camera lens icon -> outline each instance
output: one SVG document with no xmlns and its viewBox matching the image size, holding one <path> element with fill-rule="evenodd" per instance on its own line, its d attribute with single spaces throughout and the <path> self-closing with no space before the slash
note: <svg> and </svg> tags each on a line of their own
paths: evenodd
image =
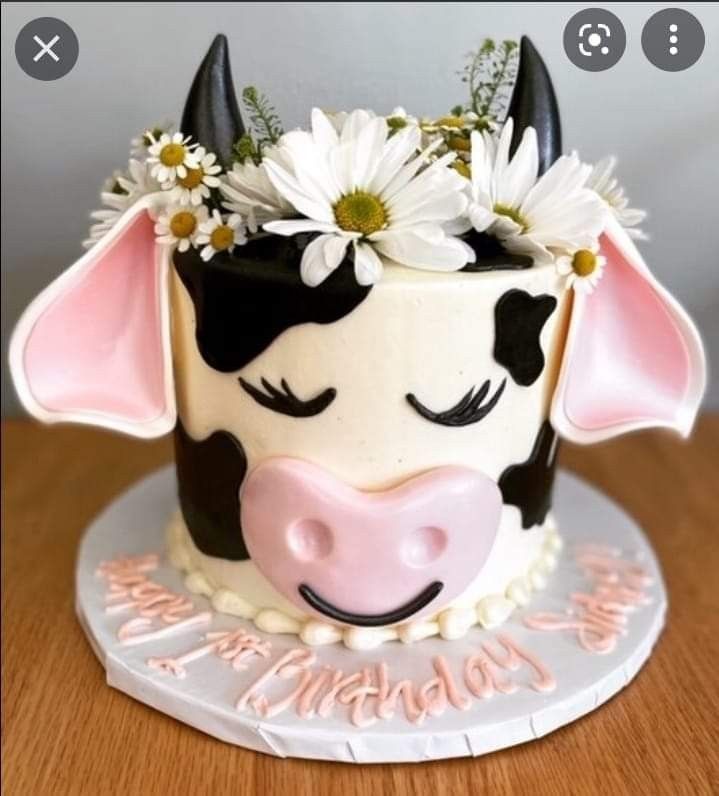
<svg viewBox="0 0 719 796">
<path fill-rule="evenodd" d="M 586 23 L 579 28 L 578 36 L 580 40 L 578 46 L 579 51 L 583 56 L 590 57 L 594 54 L 592 51 L 598 48 L 601 54 L 605 56 L 609 54 L 610 50 L 609 46 L 603 43 L 606 38 L 607 42 L 611 36 L 611 28 L 603 23 L 599 23 L 596 27 L 602 32 L 594 32 L 588 33 L 595 27 L 590 23 Z"/>
<path fill-rule="evenodd" d="M 624 27 L 618 17 L 605 9 L 591 8 L 580 11 L 571 18 L 565 27 L 563 39 L 565 52 L 572 63 L 585 71 L 599 72 L 611 68 L 621 59 L 626 47 L 626 33 Z"/>
</svg>

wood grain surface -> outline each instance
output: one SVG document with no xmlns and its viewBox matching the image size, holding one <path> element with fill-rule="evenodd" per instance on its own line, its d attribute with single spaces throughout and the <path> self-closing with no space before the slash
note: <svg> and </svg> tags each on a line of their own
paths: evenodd
<svg viewBox="0 0 719 796">
<path fill-rule="evenodd" d="M 46 794 L 260 794 L 341 794 L 428 794 L 719 794 L 719 416 L 702 418 L 690 443 L 661 432 L 645 432 L 589 448 L 563 447 L 561 463 L 601 488 L 633 514 L 651 539 L 664 569 L 670 600 L 668 625 L 653 656 L 628 689 L 588 716 L 540 740 L 479 758 L 406 765 L 365 766 L 277 759 L 226 745 L 163 715 L 106 686 L 103 671 L 84 638 L 73 612 L 75 552 L 84 529 L 105 504 L 137 479 L 171 459 L 170 440 L 148 443 L 78 427 L 44 428 L 25 420 L 4 423 L 3 489 L 3 792 L 9 796 L 42 796 Z"/>
</svg>

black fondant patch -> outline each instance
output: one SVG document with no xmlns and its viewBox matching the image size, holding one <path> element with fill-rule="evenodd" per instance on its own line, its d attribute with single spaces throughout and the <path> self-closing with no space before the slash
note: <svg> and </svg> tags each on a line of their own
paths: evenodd
<svg viewBox="0 0 719 796">
<path fill-rule="evenodd" d="M 300 594 L 305 601 L 313 608 L 324 615 L 343 623 L 364 627 L 373 627 L 393 624 L 403 621 L 424 608 L 443 590 L 443 582 L 435 581 L 430 584 L 418 595 L 402 606 L 382 614 L 361 614 L 344 611 L 325 600 L 305 584 L 301 584 L 298 588 Z"/>
<path fill-rule="evenodd" d="M 307 323 L 327 324 L 339 320 L 358 306 L 368 294 L 371 287 L 357 285 L 352 268 L 343 262 L 319 287 L 308 287 L 301 281 L 299 268 L 302 252 L 298 245 L 300 236 L 285 238 L 275 235 L 257 236 L 233 254 L 219 253 L 205 263 L 194 248 L 174 255 L 175 266 L 193 301 L 196 317 L 196 339 L 200 353 L 208 365 L 221 372 L 231 372 L 241 369 L 261 353 L 284 331 L 296 325 Z"/>
<path fill-rule="evenodd" d="M 540 334 L 545 323 L 556 307 L 557 301 L 555 297 L 544 294 L 535 297 L 522 290 L 512 289 L 502 295 L 495 306 L 495 332 L 494 357 L 496 361 L 507 369 L 515 382 L 522 386 L 529 386 L 538 378 L 544 368 L 545 360 L 540 343 Z"/>
<path fill-rule="evenodd" d="M 214 433 L 200 443 L 191 438 L 178 420 L 174 435 L 176 464 L 180 505 L 184 519 L 195 546 L 204 554 L 231 560 L 246 560 L 250 557 L 244 542 L 240 522 L 240 509 L 239 490 L 247 470 L 247 459 L 241 443 L 231 434 L 223 431 Z"/>
<path fill-rule="evenodd" d="M 241 377 L 238 380 L 243 389 L 259 404 L 273 411 L 290 416 L 299 418 L 316 416 L 326 409 L 336 397 L 337 390 L 333 388 L 327 388 L 313 398 L 306 400 L 298 398 L 293 392 L 285 379 L 281 379 L 281 390 L 274 387 L 267 379 L 261 378 L 261 382 L 264 392 Z"/>
<path fill-rule="evenodd" d="M 482 272 L 504 270 L 522 270 L 532 267 L 534 261 L 530 256 L 508 253 L 497 238 L 471 229 L 461 238 L 474 250 L 476 257 L 475 262 L 467 264 L 460 270 L 466 272 Z"/>
<path fill-rule="evenodd" d="M 549 422 L 545 421 L 539 430 L 529 457 L 524 463 L 512 465 L 505 469 L 498 481 L 504 504 L 513 505 L 519 508 L 522 516 L 522 526 L 525 530 L 543 522 L 551 506 L 551 501 L 558 445 L 557 436 Z"/>
<path fill-rule="evenodd" d="M 505 378 L 489 400 L 484 402 L 490 388 L 490 381 L 486 380 L 476 393 L 473 386 L 455 406 L 442 412 L 435 412 L 425 406 L 411 393 L 406 395 L 406 399 L 415 410 L 423 417 L 432 422 L 442 425 L 456 427 L 466 426 L 480 421 L 495 407 L 506 386 Z"/>
</svg>

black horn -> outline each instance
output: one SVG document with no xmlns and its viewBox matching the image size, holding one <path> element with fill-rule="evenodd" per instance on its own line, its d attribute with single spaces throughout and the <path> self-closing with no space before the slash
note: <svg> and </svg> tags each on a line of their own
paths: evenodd
<svg viewBox="0 0 719 796">
<path fill-rule="evenodd" d="M 192 137 L 209 151 L 216 153 L 221 163 L 227 167 L 231 163 L 232 146 L 245 132 L 233 84 L 226 36 L 218 34 L 213 41 L 194 78 L 186 103 L 182 118 L 181 129 L 183 133 Z"/>
<path fill-rule="evenodd" d="M 537 132 L 539 159 L 539 175 L 543 174 L 562 153 L 560 116 L 552 82 L 544 62 L 528 37 L 524 36 L 521 39 L 517 77 L 506 118 L 513 117 L 514 127 L 510 153 L 514 154 L 521 140 L 524 130 L 531 125 Z"/>
</svg>

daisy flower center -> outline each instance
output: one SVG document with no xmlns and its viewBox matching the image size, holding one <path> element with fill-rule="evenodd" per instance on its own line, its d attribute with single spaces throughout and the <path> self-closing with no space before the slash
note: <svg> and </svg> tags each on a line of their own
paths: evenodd
<svg viewBox="0 0 719 796">
<path fill-rule="evenodd" d="M 526 232 L 529 226 L 526 220 L 522 216 L 519 211 L 511 207 L 498 203 L 493 206 L 494 213 L 507 217 L 521 227 L 522 232 Z"/>
<path fill-rule="evenodd" d="M 340 228 L 347 231 L 358 232 L 366 236 L 384 228 L 388 221 L 388 216 L 385 208 L 380 199 L 373 195 L 362 191 L 358 191 L 342 197 L 334 206 L 335 219 Z"/>
<path fill-rule="evenodd" d="M 457 158 L 450 166 L 462 176 L 468 179 L 471 179 L 471 167 L 461 159 Z"/>
<path fill-rule="evenodd" d="M 451 150 L 462 152 L 471 152 L 471 142 L 469 138 L 454 135 L 449 138 L 448 145 Z"/>
<path fill-rule="evenodd" d="M 186 154 L 186 148 L 181 144 L 171 143 L 165 145 L 160 152 L 159 157 L 161 163 L 167 167 L 175 167 L 180 165 L 184 162 Z"/>
<path fill-rule="evenodd" d="M 170 229 L 175 238 L 181 239 L 190 237 L 195 230 L 197 222 L 195 215 L 188 211 L 181 211 L 173 215 L 170 224 Z"/>
<path fill-rule="evenodd" d="M 204 171 L 200 168 L 195 169 L 187 169 L 187 173 L 185 177 L 178 178 L 178 183 L 183 187 L 190 190 L 198 187 L 202 182 L 204 175 Z"/>
<path fill-rule="evenodd" d="M 234 230 L 226 225 L 218 225 L 212 232 L 210 236 L 210 244 L 216 251 L 221 251 L 229 249 L 234 243 Z"/>
<path fill-rule="evenodd" d="M 440 126 L 451 128 L 462 128 L 464 125 L 464 121 L 461 117 L 454 115 L 449 115 L 437 119 L 436 124 Z"/>
<path fill-rule="evenodd" d="M 595 254 L 589 250 L 583 249 L 574 253 L 572 260 L 572 268 L 575 274 L 580 277 L 586 277 L 592 274 L 595 270 L 597 266 L 597 258 Z"/>
</svg>

